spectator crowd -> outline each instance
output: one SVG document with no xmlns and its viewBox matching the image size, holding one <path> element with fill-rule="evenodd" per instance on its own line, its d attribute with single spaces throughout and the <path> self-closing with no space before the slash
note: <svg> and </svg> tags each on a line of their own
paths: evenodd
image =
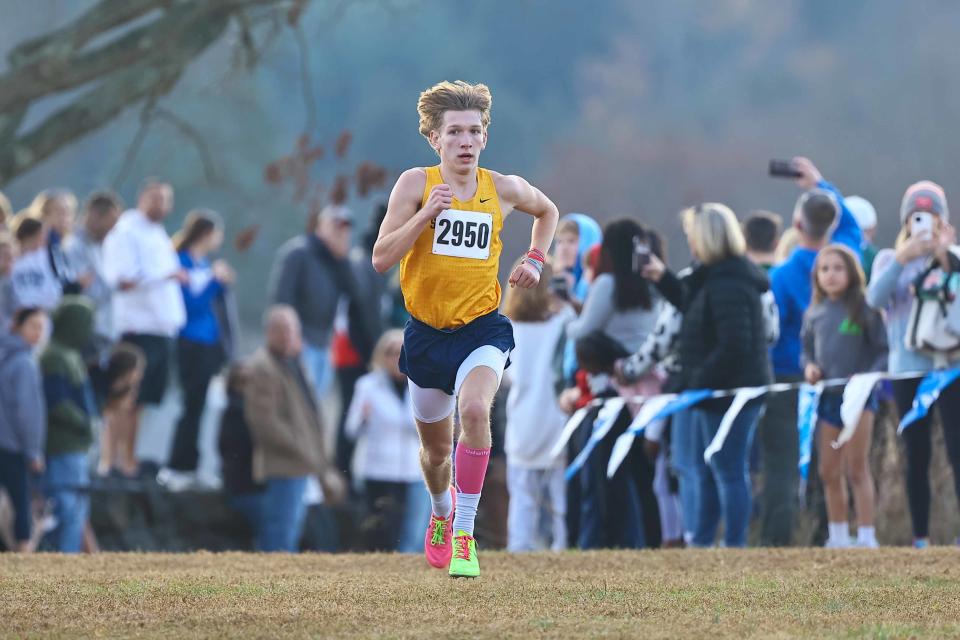
<svg viewBox="0 0 960 640">
<path fill-rule="evenodd" d="M 516 345 L 492 419 L 494 450 L 477 536 L 515 552 L 546 549 L 747 546 L 752 522 L 762 546 L 793 545 L 799 501 L 799 386 L 874 372 L 899 374 L 872 389 L 850 437 L 837 446 L 844 423 L 844 385 L 827 385 L 820 394 L 814 439 L 816 475 L 825 506 L 826 547 L 876 547 L 875 483 L 868 463 L 876 415 L 885 402 L 902 418 L 911 410 L 924 373 L 951 368 L 960 356 L 960 252 L 942 187 L 926 180 L 909 186 L 899 209 L 901 230 L 892 249 L 873 245 L 878 213 L 867 199 L 844 195 L 806 158 L 791 161 L 800 194 L 789 217 L 756 210 L 740 219 L 724 204 L 708 202 L 685 209 L 679 218 L 693 261 L 678 272 L 668 267 L 667 246 L 655 224 L 671 217 L 622 216 L 602 226 L 582 212 L 564 215 L 538 287 L 506 291 L 502 312 L 512 320 Z M 355 522 L 356 540 L 340 542 L 342 548 L 418 552 L 432 508 L 419 471 L 420 446 L 405 379 L 398 365 L 406 315 L 395 274 L 379 275 L 371 266 L 371 250 L 387 207 L 378 206 L 365 232 L 356 234 L 354 212 L 341 204 L 312 214 L 305 230 L 279 248 L 270 275 L 259 349 L 241 354 L 234 269 L 219 256 L 227 225 L 215 211 L 193 208 L 172 237 L 165 222 L 175 209 L 172 185 L 152 178 L 142 184 L 131 209 L 110 191 L 94 192 L 81 205 L 70 190 L 47 189 L 17 214 L 0 193 L 0 543 L 9 550 L 96 551 L 96 530 L 90 524 L 90 489 L 158 484 L 166 491 L 220 490 L 227 505 L 249 526 L 253 547 L 265 551 L 299 551 L 311 505 L 344 509 Z M 758 394 L 729 416 L 732 394 L 713 396 L 647 425 L 615 473 L 607 476 L 614 445 L 642 410 L 647 397 L 697 390 L 724 391 L 775 383 L 787 390 Z M 929 545 L 931 412 L 904 429 L 905 479 L 915 547 Z M 182 399 L 165 463 L 155 475 L 137 457 L 138 428 L 145 408 L 162 403 L 173 380 Z M 198 474 L 201 428 L 212 383 L 223 376 L 227 405 L 218 416 L 221 488 L 205 487 Z M 935 401 L 960 497 L 960 385 L 948 384 Z M 722 429 L 725 443 L 707 462 L 703 453 Z M 584 464 L 564 472 L 579 455 Z"/>
</svg>

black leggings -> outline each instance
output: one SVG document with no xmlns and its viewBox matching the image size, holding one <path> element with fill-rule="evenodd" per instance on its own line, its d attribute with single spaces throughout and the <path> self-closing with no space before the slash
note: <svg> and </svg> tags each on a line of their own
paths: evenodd
<svg viewBox="0 0 960 640">
<path fill-rule="evenodd" d="M 181 338 L 177 343 L 179 376 L 183 394 L 183 412 L 178 422 L 168 466 L 172 469 L 184 472 L 196 472 L 199 459 L 198 439 L 210 381 L 222 367 L 225 361 L 224 351 L 220 344 L 209 345 L 195 342 Z"/>
<path fill-rule="evenodd" d="M 932 455 L 931 428 L 933 408 L 940 412 L 947 454 L 952 468 L 956 495 L 960 499 L 960 384 L 954 382 L 943 391 L 931 411 L 923 418 L 915 422 L 905 430 L 902 435 L 906 448 L 906 463 L 905 468 L 908 499 L 913 529 L 915 538 L 926 538 L 929 534 L 930 493 L 929 467 Z M 899 416 L 901 420 L 911 407 L 921 379 L 893 380 L 893 389 Z"/>
</svg>

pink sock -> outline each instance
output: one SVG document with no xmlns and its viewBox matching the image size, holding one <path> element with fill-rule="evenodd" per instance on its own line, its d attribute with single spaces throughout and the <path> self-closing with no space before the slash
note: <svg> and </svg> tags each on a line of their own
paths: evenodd
<svg viewBox="0 0 960 640">
<path fill-rule="evenodd" d="M 468 535 L 473 536 L 475 518 L 485 475 L 489 459 L 490 449 L 472 449 L 458 444 L 455 455 L 455 482 L 457 490 L 457 503 L 453 522 L 454 536 L 462 532 Z"/>
<path fill-rule="evenodd" d="M 458 491 L 467 494 L 477 494 L 481 493 L 490 454 L 490 448 L 480 449 L 472 449 L 458 443 L 455 454 L 455 483 Z"/>
</svg>

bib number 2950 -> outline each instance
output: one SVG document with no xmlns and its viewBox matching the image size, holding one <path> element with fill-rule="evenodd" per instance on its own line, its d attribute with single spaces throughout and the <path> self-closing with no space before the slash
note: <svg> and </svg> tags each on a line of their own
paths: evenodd
<svg viewBox="0 0 960 640">
<path fill-rule="evenodd" d="M 447 210 L 435 219 L 433 251 L 434 254 L 473 259 L 485 260 L 489 257 L 492 228 L 492 214 L 486 213 L 457 210 Z"/>
</svg>

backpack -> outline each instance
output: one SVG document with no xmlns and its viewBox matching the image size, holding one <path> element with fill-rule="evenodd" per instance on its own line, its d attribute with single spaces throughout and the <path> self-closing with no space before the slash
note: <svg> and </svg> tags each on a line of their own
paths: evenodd
<svg viewBox="0 0 960 640">
<path fill-rule="evenodd" d="M 909 350 L 925 353 L 937 357 L 951 359 L 960 354 L 960 297 L 957 292 L 960 287 L 960 273 L 952 271 L 947 273 L 943 272 L 938 262 L 934 260 L 914 281 L 913 286 L 914 296 L 910 311 L 904 342 Z M 956 250 L 951 248 L 952 257 L 957 258 Z"/>
</svg>

